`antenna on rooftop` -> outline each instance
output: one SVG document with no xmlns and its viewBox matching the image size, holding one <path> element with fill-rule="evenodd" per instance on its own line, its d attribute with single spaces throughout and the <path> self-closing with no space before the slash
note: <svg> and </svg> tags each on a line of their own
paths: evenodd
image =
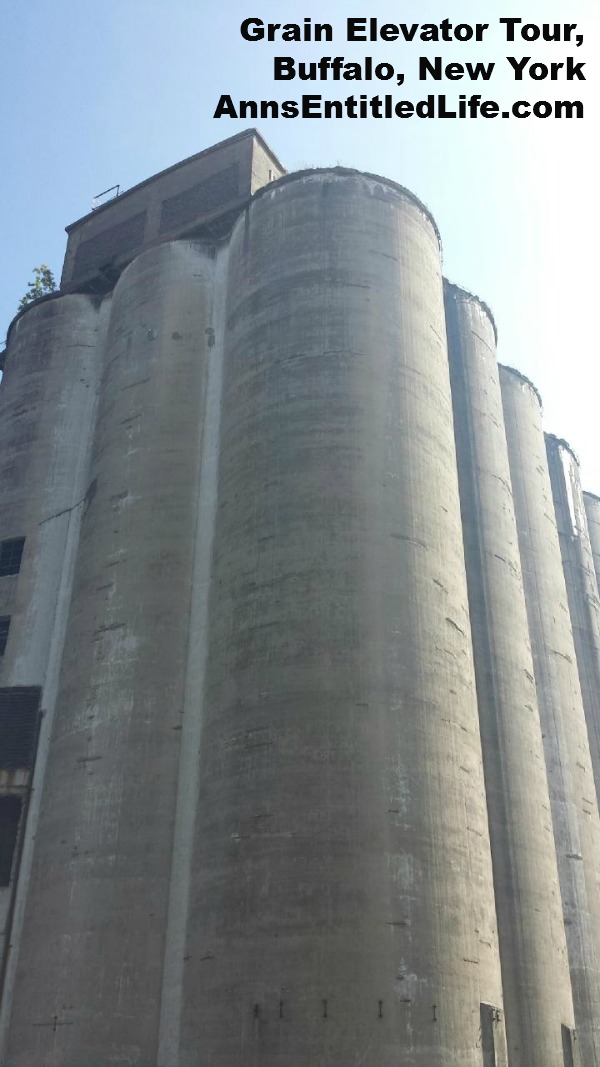
<svg viewBox="0 0 600 1067">
<path fill-rule="evenodd" d="M 91 205 L 93 211 L 95 210 L 104 203 L 119 196 L 120 194 L 120 185 L 116 184 L 93 197 Z M 114 195 L 109 196 L 110 193 Z M 103 198 L 107 198 L 104 201 Z"/>
</svg>

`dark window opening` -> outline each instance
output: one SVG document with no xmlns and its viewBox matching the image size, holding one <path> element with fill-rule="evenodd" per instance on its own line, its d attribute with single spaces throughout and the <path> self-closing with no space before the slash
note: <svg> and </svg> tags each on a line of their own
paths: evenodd
<svg viewBox="0 0 600 1067">
<path fill-rule="evenodd" d="M 0 796 L 0 886 L 5 887 L 10 884 L 14 854 L 18 836 L 23 801 L 21 797 L 13 796 Z"/>
<path fill-rule="evenodd" d="M 4 655 L 7 643 L 10 624 L 10 616 L 0 617 L 0 656 Z"/>
<path fill-rule="evenodd" d="M 33 765 L 37 735 L 41 690 L 37 687 L 13 687 L 9 688 L 0 688 L 0 769 L 30 769 Z"/>
<path fill-rule="evenodd" d="M 18 574 L 20 570 L 25 538 L 16 538 L 5 540 L 0 542 L 0 577 Z"/>
<path fill-rule="evenodd" d="M 480 1025 L 482 1056 L 483 1067 L 507 1067 L 507 1054 L 505 1033 L 502 1018 L 502 1012 L 498 1007 L 481 1002 L 480 1009 Z"/>
<path fill-rule="evenodd" d="M 562 1036 L 563 1056 L 565 1067 L 575 1067 L 574 1050 L 574 1040 L 575 1036 L 574 1031 L 563 1024 L 561 1027 Z"/>
<path fill-rule="evenodd" d="M 490 1005 L 482 1003 L 480 1007 L 481 1043 L 483 1058 L 483 1067 L 496 1067 L 495 1058 L 494 1027 L 494 1008 Z"/>
</svg>

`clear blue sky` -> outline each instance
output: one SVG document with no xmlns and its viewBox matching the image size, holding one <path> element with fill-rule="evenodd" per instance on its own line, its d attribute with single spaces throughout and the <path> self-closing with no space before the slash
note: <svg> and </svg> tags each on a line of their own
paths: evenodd
<svg viewBox="0 0 600 1067">
<path fill-rule="evenodd" d="M 1 17 L 1 179 L 0 336 L 4 333 L 36 265 L 46 261 L 59 276 L 65 244 L 64 226 L 87 212 L 93 195 L 118 181 L 123 189 L 247 126 L 256 124 L 288 169 L 339 163 L 387 175 L 414 190 L 432 209 L 442 233 L 446 275 L 485 298 L 492 308 L 499 328 L 501 361 L 519 368 L 537 384 L 543 396 L 546 429 L 568 439 L 581 458 L 586 488 L 600 493 L 597 332 L 599 220 L 598 193 L 598 84 L 599 0 L 435 0 L 307 1 L 173 0 L 31 0 L 25 4 L 5 1 Z M 296 98 L 303 90 L 341 97 L 351 91 L 386 92 L 416 100 L 430 92 L 480 92 L 507 105 L 515 99 L 580 98 L 586 105 L 583 121 L 536 120 L 265 120 L 253 122 L 211 118 L 221 92 L 236 98 Z M 407 76 L 402 89 L 378 83 L 310 86 L 305 83 L 272 83 L 272 56 L 285 53 L 303 61 L 329 53 L 360 61 L 369 54 L 391 62 Z M 344 31 L 346 17 L 375 16 L 383 22 L 490 22 L 483 44 L 347 44 Z M 247 43 L 239 35 L 240 22 L 250 16 L 281 22 L 330 21 L 337 32 L 333 45 Z M 498 67 L 490 84 L 425 85 L 417 80 L 417 59 L 422 54 L 454 61 L 495 61 Z M 577 23 L 585 38 L 583 47 L 505 41 L 497 22 L 500 17 L 521 17 L 524 22 Z M 586 63 L 587 82 L 514 81 L 505 55 L 560 62 L 568 55 Z"/>
</svg>

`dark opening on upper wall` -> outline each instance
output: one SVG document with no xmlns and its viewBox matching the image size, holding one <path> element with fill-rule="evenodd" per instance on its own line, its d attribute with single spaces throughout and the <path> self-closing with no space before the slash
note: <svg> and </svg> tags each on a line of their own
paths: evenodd
<svg viewBox="0 0 600 1067">
<path fill-rule="evenodd" d="M 164 241 L 189 237 L 203 237 L 214 239 L 226 234 L 249 199 L 258 189 L 287 172 L 257 131 L 250 129 L 215 145 L 151 177 L 104 204 L 67 228 L 68 239 L 60 291 L 102 293 L 112 288 L 124 267 L 144 249 Z"/>
</svg>

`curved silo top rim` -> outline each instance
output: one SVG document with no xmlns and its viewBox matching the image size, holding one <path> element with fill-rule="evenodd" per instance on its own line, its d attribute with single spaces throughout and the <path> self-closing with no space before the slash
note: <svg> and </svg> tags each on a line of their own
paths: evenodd
<svg viewBox="0 0 600 1067">
<path fill-rule="evenodd" d="M 489 319 L 493 329 L 496 343 L 498 343 L 498 330 L 494 316 L 489 305 L 478 296 L 465 288 L 456 284 L 444 277 L 444 288 L 449 291 L 455 296 L 460 296 L 477 303 L 482 309 Z"/>
<path fill-rule="evenodd" d="M 600 504 L 600 496 L 587 490 L 583 490 L 583 496 L 590 499 L 596 503 Z"/>
<path fill-rule="evenodd" d="M 578 455 L 568 441 L 553 434 L 545 433 L 546 442 L 552 447 L 557 448 L 564 448 L 572 457 L 579 468 L 580 464 Z"/>
<path fill-rule="evenodd" d="M 42 304 L 64 298 L 68 296 L 74 296 L 86 295 L 91 297 L 93 294 L 73 293 L 66 293 L 58 288 L 56 291 L 42 295 L 29 303 L 24 307 L 18 310 L 10 322 L 7 330 L 6 339 L 6 344 L 7 348 L 10 341 L 12 331 L 17 322 L 28 312 L 32 309 L 38 307 Z"/>
<path fill-rule="evenodd" d="M 377 174 L 343 166 L 335 166 L 336 167 L 310 168 L 291 172 L 263 186 L 254 193 L 249 202 L 250 204 L 280 187 L 291 182 L 331 175 L 335 177 L 362 178 L 384 185 L 388 187 L 410 201 L 421 210 L 431 224 L 436 235 L 441 250 L 442 245 L 440 232 L 434 217 L 429 208 L 410 190 L 391 179 Z"/>
<path fill-rule="evenodd" d="M 538 401 L 541 409 L 543 406 L 542 398 L 538 389 L 532 381 L 521 372 L 515 368 L 503 364 L 499 364 L 500 370 L 504 371 L 512 375 L 522 383 L 527 385 L 532 390 Z"/>
</svg>

